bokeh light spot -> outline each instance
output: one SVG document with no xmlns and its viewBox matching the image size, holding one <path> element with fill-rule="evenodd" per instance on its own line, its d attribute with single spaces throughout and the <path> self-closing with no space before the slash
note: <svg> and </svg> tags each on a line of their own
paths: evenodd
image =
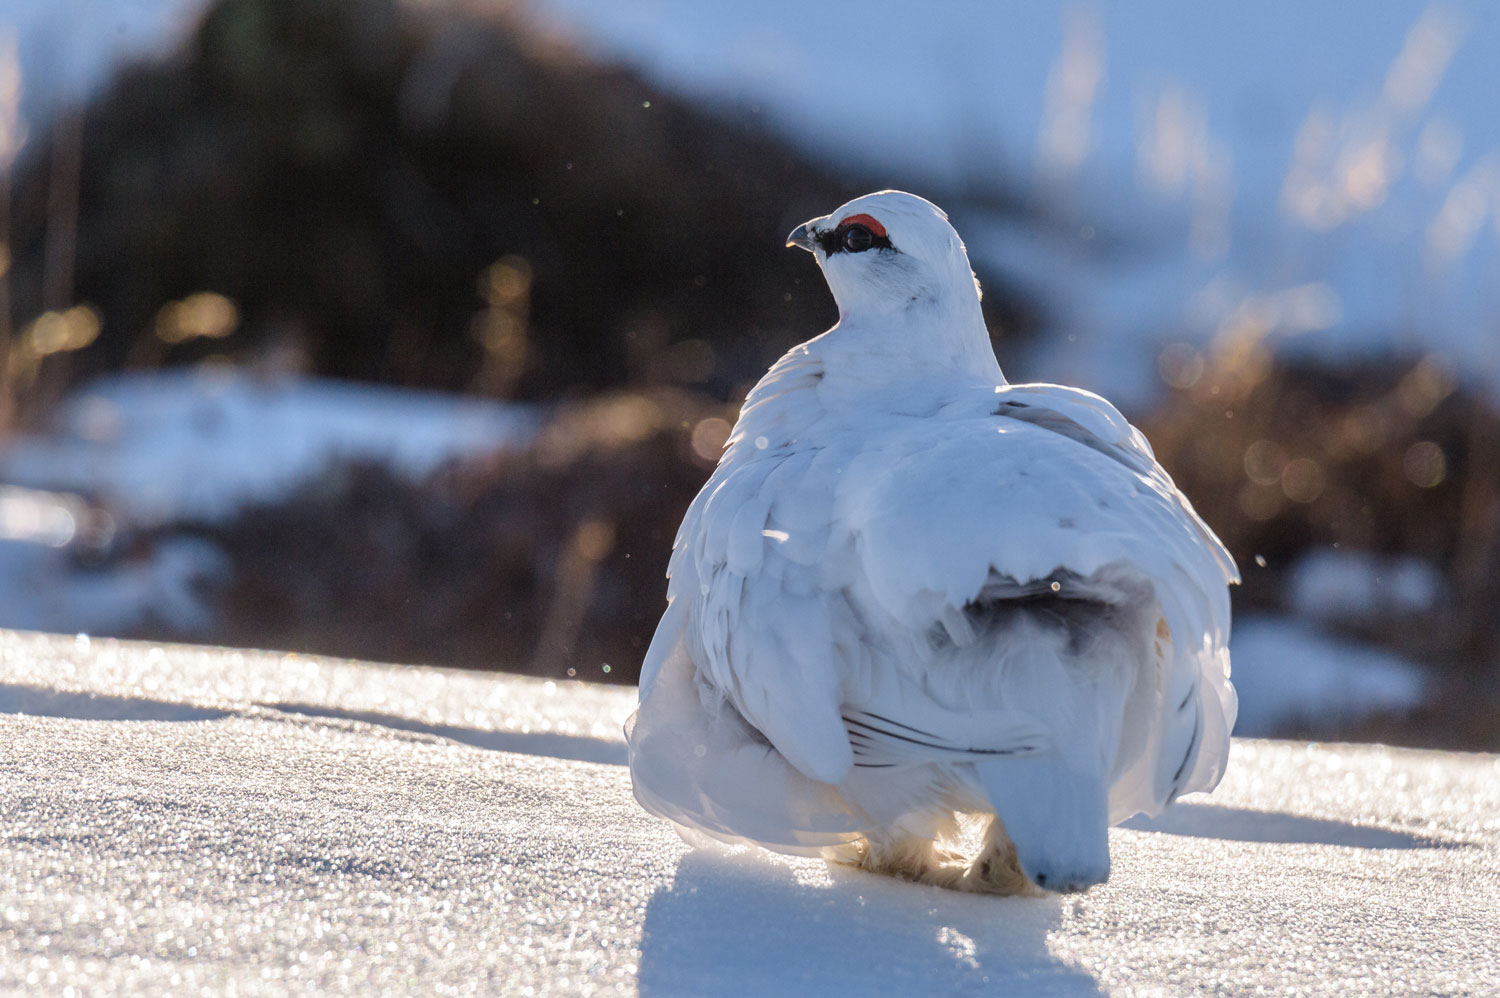
<svg viewBox="0 0 1500 998">
<path fill-rule="evenodd" d="M 1262 439 L 1251 444 L 1247 449 L 1244 456 L 1244 467 L 1247 477 L 1258 485 L 1267 486 L 1274 485 L 1280 481 L 1287 459 L 1281 446 L 1272 441 Z"/>
<path fill-rule="evenodd" d="M 1158 357 L 1158 370 L 1162 380 L 1173 388 L 1182 389 L 1190 388 L 1198 382 L 1205 370 L 1205 362 L 1201 353 L 1190 344 L 1180 342 L 1171 344 L 1162 349 Z"/>
<path fill-rule="evenodd" d="M 705 461 L 717 461 L 731 430 L 730 424 L 724 419 L 717 417 L 711 417 L 699 421 L 694 427 L 691 438 L 691 445 L 695 455 Z"/>
<path fill-rule="evenodd" d="M 1253 483 L 1247 483 L 1239 494 L 1238 505 L 1245 516 L 1251 520 L 1261 522 L 1270 520 L 1280 513 L 1284 505 L 1284 497 L 1278 488 L 1257 485 Z"/>
<path fill-rule="evenodd" d="M 1304 503 L 1311 503 L 1321 495 L 1325 486 L 1325 476 L 1321 464 L 1306 457 L 1293 460 L 1286 465 L 1281 474 L 1281 487 L 1285 496 L 1293 502 Z"/>
<path fill-rule="evenodd" d="M 1431 488 L 1439 484 L 1446 478 L 1447 472 L 1445 454 L 1438 445 L 1430 441 L 1420 441 L 1408 447 L 1403 460 L 1403 470 L 1409 481 L 1421 488 Z"/>
<path fill-rule="evenodd" d="M 199 292 L 163 306 L 157 315 L 155 326 L 157 336 L 166 343 L 175 344 L 199 338 L 223 338 L 236 330 L 239 324 L 239 313 L 233 302 L 223 295 L 212 292 Z"/>
<path fill-rule="evenodd" d="M 57 353 L 81 349 L 92 343 L 98 336 L 101 326 L 99 314 L 89 306 L 75 306 L 65 310 L 45 312 L 34 320 L 24 334 L 24 344 L 35 357 L 42 357 Z"/>
</svg>

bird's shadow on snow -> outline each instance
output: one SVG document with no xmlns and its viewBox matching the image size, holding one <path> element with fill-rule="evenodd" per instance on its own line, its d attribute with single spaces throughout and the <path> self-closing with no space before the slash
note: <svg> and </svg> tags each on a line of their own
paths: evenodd
<svg viewBox="0 0 1500 998">
<path fill-rule="evenodd" d="M 0 714 L 15 714 L 87 720 L 113 720 L 187 722 L 214 720 L 230 716 L 231 711 L 149 699 L 102 694 L 61 691 L 49 688 L 16 684 L 0 684 Z"/>
<path fill-rule="evenodd" d="M 1122 823 L 1120 827 L 1137 831 L 1201 838 L 1255 843 L 1328 845 L 1372 849 L 1455 848 L 1464 844 L 1384 828 L 1356 825 L 1341 821 L 1215 805 L 1178 803 L 1154 819 L 1139 815 Z"/>
<path fill-rule="evenodd" d="M 627 760 L 625 745 L 594 738 L 547 732 L 520 732 L 487 730 L 443 724 L 432 724 L 382 712 L 348 710 L 312 704 L 282 702 L 259 704 L 264 707 L 290 714 L 352 721 L 447 739 L 483 749 L 623 766 Z"/>
<path fill-rule="evenodd" d="M 713 994 L 1007 994 L 1095 997 L 1104 993 L 1092 974 L 1051 954 L 1047 934 L 1060 924 L 1062 899 L 995 898 L 966 895 L 835 867 L 832 885 L 799 883 L 793 868 L 761 859 L 696 850 L 681 857 L 672 886 L 658 890 L 647 905 L 642 935 L 639 986 L 642 995 Z"/>
</svg>

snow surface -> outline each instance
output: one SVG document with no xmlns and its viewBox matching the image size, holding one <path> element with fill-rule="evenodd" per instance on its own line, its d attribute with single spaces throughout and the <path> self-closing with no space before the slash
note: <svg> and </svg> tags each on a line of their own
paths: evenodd
<svg viewBox="0 0 1500 998">
<path fill-rule="evenodd" d="M 619 731 L 634 691 L 427 669 L 403 669 L 227 649 L 168 647 L 0 631 L 0 992 L 113 993 L 891 994 L 1126 995 L 1186 994 L 1471 995 L 1500 993 L 1500 757 L 1346 746 L 1238 740 L 1220 791 L 1114 833 L 1112 882 L 1081 897 L 1034 899 L 973 898 L 763 854 L 694 853 L 632 801 Z"/>
</svg>

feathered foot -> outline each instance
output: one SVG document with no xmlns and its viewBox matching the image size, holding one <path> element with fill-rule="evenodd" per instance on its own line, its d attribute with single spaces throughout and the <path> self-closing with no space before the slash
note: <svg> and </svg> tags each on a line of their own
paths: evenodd
<svg viewBox="0 0 1500 998">
<path fill-rule="evenodd" d="M 999 819 L 990 820 L 980 854 L 971 862 L 962 854 L 942 844 L 944 836 L 928 837 L 911 834 L 876 834 L 823 852 L 828 861 L 857 867 L 866 871 L 958 891 L 1006 896 L 1040 896 L 1044 893 L 1021 872 L 1015 848 Z"/>
<path fill-rule="evenodd" d="M 967 865 L 963 855 L 940 846 L 934 840 L 914 835 L 874 835 L 825 852 L 829 861 L 857 867 L 869 872 L 961 891 L 967 874 Z"/>
<path fill-rule="evenodd" d="M 982 849 L 965 873 L 964 882 L 960 889 L 976 892 L 1008 896 L 1040 897 L 1045 893 L 1032 882 L 1021 869 L 1016 848 L 1007 833 L 1000 818 L 994 816 L 987 826 Z"/>
</svg>

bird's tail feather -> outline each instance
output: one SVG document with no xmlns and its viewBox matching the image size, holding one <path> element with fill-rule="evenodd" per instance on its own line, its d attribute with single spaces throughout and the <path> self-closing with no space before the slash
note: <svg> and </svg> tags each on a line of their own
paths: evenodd
<svg viewBox="0 0 1500 998">
<path fill-rule="evenodd" d="M 1108 824 L 1108 788 L 1103 775 L 1078 770 L 1056 755 L 989 760 L 974 764 L 980 783 L 1017 850 L 1023 871 L 1044 889 L 1064 892 L 1077 891 L 1105 881 L 1109 875 Z"/>
</svg>

